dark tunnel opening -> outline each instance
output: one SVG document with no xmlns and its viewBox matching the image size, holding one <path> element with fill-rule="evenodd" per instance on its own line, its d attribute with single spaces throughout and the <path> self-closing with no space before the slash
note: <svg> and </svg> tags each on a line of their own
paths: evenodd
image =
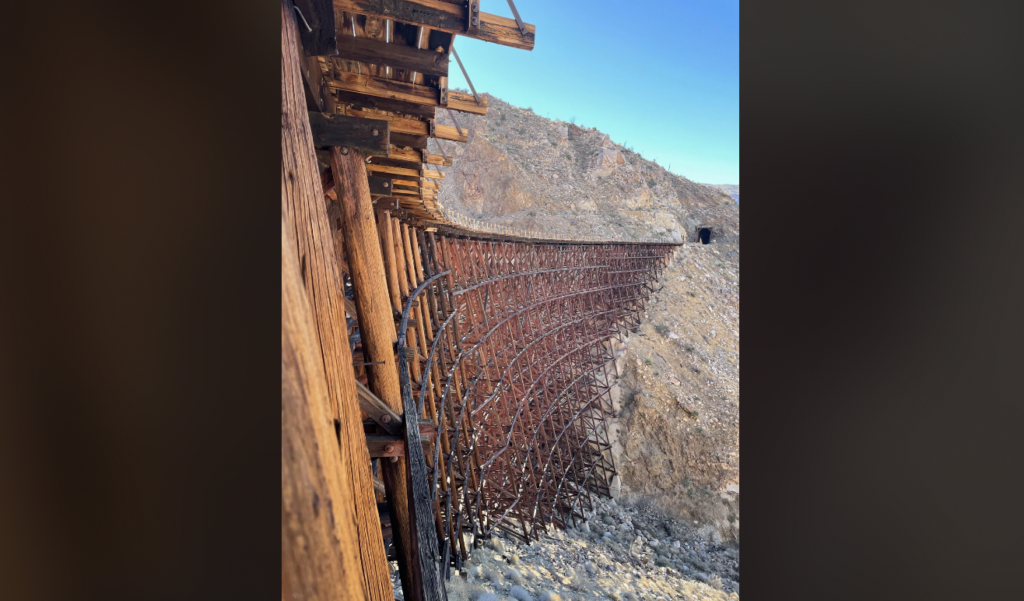
<svg viewBox="0 0 1024 601">
<path fill-rule="evenodd" d="M 698 237 L 699 241 L 703 244 L 707 244 L 710 242 L 711 234 L 710 228 L 700 228 L 698 231 Z"/>
</svg>

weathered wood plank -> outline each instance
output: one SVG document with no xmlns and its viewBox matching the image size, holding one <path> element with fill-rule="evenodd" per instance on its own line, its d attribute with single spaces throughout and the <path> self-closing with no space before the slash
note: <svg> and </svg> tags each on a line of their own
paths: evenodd
<svg viewBox="0 0 1024 601">
<path fill-rule="evenodd" d="M 364 599 L 362 584 L 358 536 L 354 523 L 355 492 L 351 483 L 345 486 L 342 470 L 341 448 L 335 442 L 324 407 L 328 403 L 326 379 L 308 301 L 303 290 L 300 269 L 295 253 L 295 243 L 289 236 L 289 227 L 282 216 L 282 552 L 283 587 L 292 592 L 291 598 L 326 600 L 345 598 Z"/>
<path fill-rule="evenodd" d="M 435 165 L 448 166 L 452 166 L 452 158 L 440 155 L 427 153 L 421 150 L 411 150 L 399 147 L 395 145 L 393 139 L 387 160 L 399 161 L 415 163 L 425 163 Z M 376 161 L 382 160 L 380 159 L 373 159 Z"/>
<path fill-rule="evenodd" d="M 371 163 L 372 164 L 367 164 L 366 169 L 372 173 L 387 173 L 395 175 L 409 176 L 414 177 L 419 177 L 420 173 L 416 170 L 396 167 L 384 166 Z"/>
<path fill-rule="evenodd" d="M 295 7 L 299 12 L 297 26 L 305 56 L 313 56 L 322 55 L 326 56 L 338 54 L 334 7 L 331 0 L 293 0 Z"/>
<path fill-rule="evenodd" d="M 427 149 L 429 139 L 427 135 L 418 135 L 399 133 L 393 133 L 391 139 L 394 144 L 419 150 Z"/>
<path fill-rule="evenodd" d="M 397 43 L 388 43 L 368 38 L 353 37 L 350 32 L 346 35 L 340 33 L 337 39 L 338 53 L 339 57 L 373 64 L 386 65 L 396 69 L 404 69 L 408 71 L 435 76 L 447 76 L 449 65 L 449 54 L 429 50 L 423 50 Z"/>
<path fill-rule="evenodd" d="M 434 118 L 436 110 L 434 106 L 429 106 L 381 97 L 369 96 L 359 93 L 333 88 L 331 91 L 338 104 L 352 104 L 358 107 L 375 109 L 427 118 Z"/>
<path fill-rule="evenodd" d="M 385 403 L 375 395 L 366 387 L 357 381 L 356 383 L 360 407 L 367 415 L 388 432 L 394 435 L 401 435 L 403 418 L 400 414 L 394 411 Z"/>
<path fill-rule="evenodd" d="M 369 75 L 337 70 L 326 84 L 333 90 L 353 93 L 433 107 L 442 106 L 438 89 L 433 87 L 386 79 Z M 472 95 L 449 92 L 447 105 L 449 109 L 481 115 L 487 115 L 487 98 L 481 98 L 483 105 L 477 105 Z"/>
<path fill-rule="evenodd" d="M 535 44 L 536 27 L 531 24 L 525 24 L 527 31 L 526 36 L 521 33 L 514 19 L 481 12 L 479 27 L 475 32 L 467 32 L 467 12 L 464 5 L 431 0 L 334 0 L 335 9 L 365 15 L 377 15 L 416 25 L 422 25 L 438 30 L 508 46 L 532 51 Z"/>
<path fill-rule="evenodd" d="M 334 146 L 354 148 L 372 156 L 387 156 L 390 143 L 389 125 L 387 119 L 373 119 L 359 118 L 336 114 L 332 115 L 318 112 L 309 112 L 309 121 L 312 129 L 314 145 L 319 147 Z"/>
<path fill-rule="evenodd" d="M 324 75 L 317 57 L 306 57 L 301 60 L 301 68 L 306 84 L 308 85 L 313 96 L 312 100 L 316 103 L 319 111 L 333 115 L 336 111 L 336 105 L 334 97 L 324 81 Z"/>
<path fill-rule="evenodd" d="M 350 598 L 380 600 L 394 598 L 369 473 L 369 457 L 361 438 L 361 424 L 340 291 L 340 279 L 305 104 L 294 10 L 290 1 L 284 0 L 282 4 L 282 461 L 282 558 L 285 586 L 297 597 L 309 599 Z M 335 434 L 334 419 L 345 426 L 343 438 Z"/>
<path fill-rule="evenodd" d="M 370 389 L 397 413 L 404 413 L 393 346 L 398 339 L 387 289 L 382 253 L 374 218 L 364 154 L 355 149 L 343 155 L 338 147 L 331 147 L 331 156 L 335 185 L 341 207 L 346 251 L 350 267 L 364 352 L 370 362 L 379 363 L 367 366 Z M 404 458 L 398 458 L 397 463 L 383 462 L 382 469 L 399 557 L 400 576 L 407 600 L 417 599 L 415 592 L 423 589 L 418 560 L 414 555 L 407 478 L 407 466 Z"/>
</svg>

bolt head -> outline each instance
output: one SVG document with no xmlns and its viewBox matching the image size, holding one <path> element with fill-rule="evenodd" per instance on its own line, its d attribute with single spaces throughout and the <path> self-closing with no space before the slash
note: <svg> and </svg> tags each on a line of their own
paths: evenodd
<svg viewBox="0 0 1024 601">
<path fill-rule="evenodd" d="M 390 183 L 388 182 L 384 182 L 383 185 L 384 188 L 389 187 Z"/>
<path fill-rule="evenodd" d="M 340 153 L 343 155 L 348 155 L 349 153 L 349 148 L 347 147 L 341 147 L 340 149 Z"/>
<path fill-rule="evenodd" d="M 389 444 L 385 446 L 385 452 L 390 453 L 394 452 L 395 448 L 395 445 L 391 444 Z"/>
<path fill-rule="evenodd" d="M 386 414 L 382 416 L 381 421 L 386 424 L 391 422 L 392 420 L 391 416 Z"/>
<path fill-rule="evenodd" d="M 376 129 L 373 129 L 371 133 L 375 137 L 379 135 L 379 130 L 375 128 Z"/>
</svg>

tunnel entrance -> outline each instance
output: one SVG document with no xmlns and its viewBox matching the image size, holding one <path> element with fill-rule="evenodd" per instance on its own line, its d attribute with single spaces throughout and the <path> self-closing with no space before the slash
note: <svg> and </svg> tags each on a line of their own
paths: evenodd
<svg viewBox="0 0 1024 601">
<path fill-rule="evenodd" d="M 698 228 L 697 237 L 699 242 L 703 244 L 707 244 L 710 242 L 711 234 L 711 229 L 705 227 L 703 228 Z"/>
</svg>

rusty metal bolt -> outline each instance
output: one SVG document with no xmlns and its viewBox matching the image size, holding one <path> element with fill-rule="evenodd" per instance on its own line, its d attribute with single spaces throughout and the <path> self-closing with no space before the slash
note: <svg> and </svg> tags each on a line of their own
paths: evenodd
<svg viewBox="0 0 1024 601">
<path fill-rule="evenodd" d="M 347 147 L 341 147 L 340 149 L 340 153 L 343 155 L 348 155 L 349 153 L 349 148 Z"/>
<path fill-rule="evenodd" d="M 389 182 L 384 182 L 383 185 L 384 188 L 389 187 Z"/>
<path fill-rule="evenodd" d="M 397 456 L 394 456 L 390 457 L 390 462 L 392 463 L 396 463 L 398 462 L 398 458 Z"/>
<path fill-rule="evenodd" d="M 391 416 L 387 414 L 386 414 L 381 417 L 381 422 L 385 424 L 389 424 L 392 420 Z"/>
<path fill-rule="evenodd" d="M 391 453 L 395 451 L 395 445 L 393 444 L 389 444 L 385 446 L 385 452 L 387 453 Z"/>
<path fill-rule="evenodd" d="M 375 128 L 375 129 L 372 130 L 372 136 L 376 137 L 377 136 L 379 135 L 379 130 Z"/>
</svg>

